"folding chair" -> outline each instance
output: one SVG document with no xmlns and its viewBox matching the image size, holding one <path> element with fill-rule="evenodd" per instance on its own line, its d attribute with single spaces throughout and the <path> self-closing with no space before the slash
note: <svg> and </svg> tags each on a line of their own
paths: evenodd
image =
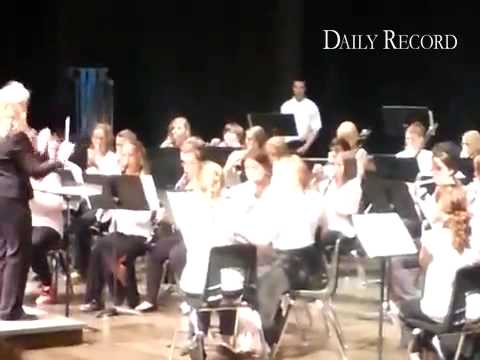
<svg viewBox="0 0 480 360">
<path fill-rule="evenodd" d="M 235 311 L 240 308 L 251 307 L 254 298 L 256 283 L 256 269 L 257 265 L 256 256 L 256 246 L 240 244 L 220 247 L 214 247 L 210 252 L 210 258 L 206 284 L 202 296 L 203 302 L 201 306 L 190 311 L 188 318 L 194 334 L 194 340 L 197 346 L 191 351 L 190 356 L 193 360 L 202 360 L 205 352 L 204 343 L 204 334 L 199 330 L 198 323 L 198 314 L 232 310 Z M 223 268 L 241 268 L 243 275 L 243 281 L 242 288 L 234 292 L 236 301 L 232 301 L 232 293 L 226 293 L 221 290 L 221 277 L 220 270 Z M 176 329 L 173 336 L 169 359 L 173 359 L 175 347 L 176 339 L 180 330 Z M 236 316 L 234 331 L 234 340 L 238 327 L 238 316 Z M 217 259 L 223 258 L 222 264 L 217 263 L 216 260 L 212 261 L 214 257 Z"/>
<path fill-rule="evenodd" d="M 338 281 L 339 254 L 342 238 L 338 238 L 336 242 L 330 266 L 328 272 L 328 284 L 324 288 L 316 290 L 309 289 L 301 290 L 293 290 L 286 294 L 288 306 L 283 325 L 278 341 L 273 348 L 270 357 L 273 360 L 278 353 L 286 330 L 291 309 L 297 305 L 297 301 L 312 302 L 316 304 L 320 310 L 327 334 L 330 338 L 330 329 L 334 329 L 333 330 L 337 339 L 338 350 L 343 360 L 347 359 L 345 342 L 343 332 L 334 306 L 332 301 L 337 289 Z M 307 308 L 307 314 L 309 314 L 309 319 L 310 325 L 314 324 Z"/>
<path fill-rule="evenodd" d="M 459 269 L 456 274 L 448 312 L 443 322 L 439 323 L 432 321 L 425 321 L 413 319 L 404 319 L 405 323 L 410 327 L 415 329 L 413 331 L 414 337 L 409 347 L 410 352 L 414 343 L 419 343 L 421 339 L 434 339 L 435 337 L 439 340 L 437 343 L 431 342 L 441 360 L 445 359 L 444 352 L 441 347 L 441 340 L 454 336 L 460 338 L 455 343 L 456 350 L 454 359 L 458 360 L 462 354 L 468 336 L 474 334 L 480 333 L 480 327 L 478 326 L 480 319 L 466 319 L 466 295 L 471 292 L 480 292 L 480 264 L 476 264 Z"/>
</svg>

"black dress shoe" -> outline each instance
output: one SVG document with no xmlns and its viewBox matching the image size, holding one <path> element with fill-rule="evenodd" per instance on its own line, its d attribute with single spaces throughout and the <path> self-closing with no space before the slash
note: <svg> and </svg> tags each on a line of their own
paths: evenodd
<svg viewBox="0 0 480 360">
<path fill-rule="evenodd" d="M 22 314 L 14 316 L 8 316 L 10 317 L 0 319 L 0 320 L 7 321 L 31 321 L 40 319 L 37 316 L 29 314 L 23 313 Z"/>
<path fill-rule="evenodd" d="M 15 320 L 19 321 L 30 321 L 39 320 L 38 316 L 30 314 L 28 314 L 24 313 L 24 314 L 20 316 L 21 317 Z"/>
</svg>

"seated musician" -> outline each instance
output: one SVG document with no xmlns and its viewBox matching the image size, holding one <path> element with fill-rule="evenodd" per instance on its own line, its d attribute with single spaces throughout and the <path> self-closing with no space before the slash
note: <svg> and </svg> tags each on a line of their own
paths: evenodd
<svg viewBox="0 0 480 360">
<path fill-rule="evenodd" d="M 355 238 L 356 234 L 352 221 L 352 215 L 357 214 L 359 209 L 360 202 L 362 195 L 361 182 L 357 175 L 357 163 L 353 153 L 349 152 L 341 152 L 336 156 L 334 161 L 335 171 L 333 178 L 326 180 L 319 184 L 319 191 L 323 196 L 323 202 L 328 224 L 328 232 L 322 241 L 323 245 L 331 245 L 335 243 L 336 239 L 340 236 L 350 239 Z"/>
<path fill-rule="evenodd" d="M 437 207 L 437 213 L 431 230 L 425 231 L 421 239 L 421 249 L 419 255 L 420 265 L 426 274 L 423 293 L 422 297 L 406 301 L 400 305 L 401 317 L 408 329 L 409 319 L 413 319 L 431 322 L 442 322 L 448 311 L 452 294 L 452 287 L 456 272 L 459 268 L 480 261 L 479 253 L 471 248 L 470 225 L 470 217 L 467 210 L 467 202 L 465 190 L 461 185 L 439 185 L 435 195 Z"/>
<path fill-rule="evenodd" d="M 110 126 L 106 124 L 98 124 L 94 129 L 92 133 L 89 146 L 87 150 L 87 165 L 86 174 L 107 175 L 119 175 L 121 172 L 119 161 L 119 153 L 115 153 L 110 149 L 112 148 L 113 134 Z M 92 236 L 90 228 L 95 222 L 95 214 L 96 210 L 90 210 L 85 199 L 79 203 L 79 208 L 72 223 L 72 230 L 75 235 L 73 243 L 73 271 L 71 275 L 73 281 L 77 281 L 86 279 L 92 241 Z M 136 139 L 136 135 L 129 130 L 125 131 L 124 130 L 119 132 L 115 140 L 119 143 L 115 145 L 121 147 L 123 142 L 129 139 Z"/>
<path fill-rule="evenodd" d="M 53 172 L 40 179 L 31 178 L 31 182 L 34 192 L 34 196 L 30 201 L 30 207 L 32 214 L 32 270 L 38 275 L 40 283 L 40 293 L 35 301 L 37 305 L 50 304 L 54 304 L 56 301 L 55 287 L 52 283 L 52 276 L 47 257 L 48 251 L 57 248 L 61 245 L 64 224 L 63 215 L 64 202 L 62 196 L 56 195 L 46 192 L 48 190 L 55 191 L 59 189 L 62 185 L 58 173 Z M 56 161 L 59 144 L 55 139 L 51 139 L 48 143 L 48 158 Z M 45 189 L 46 191 L 39 191 L 39 189 Z"/>
<path fill-rule="evenodd" d="M 87 170 L 85 171 L 89 174 L 112 175 L 120 174 L 120 170 L 117 158 L 112 150 L 113 142 L 113 134 L 110 125 L 102 123 L 98 123 L 92 132 L 90 149 L 89 147 L 88 151 Z"/>
<path fill-rule="evenodd" d="M 241 173 L 241 165 L 246 155 L 250 150 L 255 149 L 262 149 L 267 139 L 266 133 L 262 127 L 258 126 L 253 126 L 246 131 L 245 138 L 245 148 L 240 150 L 233 151 L 228 157 L 226 162 L 224 166 L 224 171 L 225 183 L 227 187 L 233 186 L 242 182 Z"/>
<path fill-rule="evenodd" d="M 198 184 L 193 191 L 195 205 L 196 217 L 182 230 L 187 252 L 187 259 L 185 267 L 182 273 L 179 285 L 186 295 L 187 304 L 194 309 L 203 305 L 205 301 L 210 301 L 203 297 L 207 281 L 210 258 L 210 252 L 213 247 L 233 244 L 233 235 L 231 231 L 231 215 L 227 208 L 227 201 L 221 196 L 223 188 L 223 172 L 221 167 L 214 162 L 206 161 L 202 167 Z M 235 316 L 234 311 L 220 311 L 220 332 L 225 343 L 234 334 Z M 207 334 L 210 322 L 210 313 L 198 313 L 198 328 L 203 334 Z M 190 337 L 196 335 L 193 328 L 190 328 Z"/>
<path fill-rule="evenodd" d="M 319 253 L 315 245 L 315 236 L 319 226 L 326 230 L 324 211 L 318 193 L 307 190 L 308 176 L 304 173 L 307 168 L 298 165 L 295 160 L 287 158 L 291 171 L 295 171 L 296 181 L 277 182 L 275 190 L 270 188 L 262 198 L 258 211 L 256 227 L 245 228 L 243 236 L 256 245 L 271 246 L 273 250 L 273 259 L 271 265 L 260 274 L 257 287 L 259 312 L 261 317 L 263 329 L 268 344 L 271 348 L 278 340 L 283 321 L 282 312 L 280 308 L 281 298 L 284 293 L 292 289 L 308 288 L 311 277 L 321 269 Z"/>
<path fill-rule="evenodd" d="M 120 159 L 122 152 L 123 145 L 127 143 L 131 143 L 137 140 L 137 136 L 134 132 L 129 129 L 123 129 L 116 134 L 115 141 L 115 154 L 117 155 L 117 159 Z"/>
<path fill-rule="evenodd" d="M 161 148 L 166 147 L 173 147 L 180 148 L 187 139 L 191 137 L 191 127 L 189 122 L 187 118 L 183 117 L 176 117 L 168 124 L 168 133 L 166 138 L 160 146 Z"/>
<path fill-rule="evenodd" d="M 156 240 L 147 254 L 147 291 L 145 300 L 135 309 L 143 312 L 154 311 L 157 307 L 157 301 L 161 283 L 164 262 L 169 259 L 171 268 L 179 278 L 185 265 L 186 257 L 186 251 L 180 231 L 171 226 L 173 219 L 163 219 L 156 234 Z M 183 143 L 180 149 L 180 157 L 184 173 L 175 188 L 176 191 L 195 190 L 198 186 L 199 178 L 203 163 L 203 150 L 206 144 L 200 139 L 195 137 L 191 137 Z"/>
<path fill-rule="evenodd" d="M 88 272 L 85 302 L 79 309 L 84 312 L 96 311 L 104 307 L 102 296 L 103 287 L 108 281 L 110 288 L 115 280 L 118 288 L 116 303 L 121 303 L 126 295 L 128 305 L 133 308 L 138 305 L 139 299 L 136 283 L 134 261 L 136 257 L 144 254 L 148 247 L 147 243 L 153 231 L 153 224 L 156 220 L 151 211 L 112 210 L 111 215 L 114 232 L 98 239 L 93 247 Z M 143 145 L 138 141 L 124 144 L 121 156 L 122 174 L 134 176 L 148 175 L 148 170 L 145 165 L 145 151 Z M 151 203 L 151 198 L 147 196 L 150 209 L 156 211 L 159 204 Z"/>
<path fill-rule="evenodd" d="M 424 126 L 421 122 L 416 121 L 408 126 L 405 132 L 405 149 L 395 155 L 400 158 L 408 158 L 413 157 L 417 158 L 419 169 L 420 175 L 424 175 L 428 176 L 431 175 L 432 161 L 432 152 L 428 150 L 424 149 L 425 142 L 425 138 L 426 130 Z"/>
<path fill-rule="evenodd" d="M 357 126 L 353 122 L 349 121 L 344 121 L 337 127 L 336 134 L 336 138 L 341 138 L 347 141 L 351 149 L 355 154 L 357 161 L 357 172 L 360 178 L 364 176 L 367 159 L 368 154 L 361 146 L 361 140 L 359 132 Z"/>
<path fill-rule="evenodd" d="M 214 146 L 225 147 L 237 147 L 239 148 L 244 146 L 245 142 L 245 131 L 242 126 L 235 122 L 229 122 L 224 126 L 222 140 L 215 138 L 211 140 L 210 145 Z"/>
<path fill-rule="evenodd" d="M 476 130 L 471 130 L 464 133 L 462 137 L 462 148 L 460 156 L 463 158 L 467 158 L 472 159 L 479 155 L 480 155 L 480 132 Z"/>
<path fill-rule="evenodd" d="M 341 138 L 334 138 L 331 142 L 329 148 L 328 157 L 328 161 L 326 165 L 316 164 L 313 166 L 312 173 L 313 176 L 311 185 L 313 188 L 318 186 L 323 180 L 332 179 L 335 175 L 335 167 L 334 163 L 337 155 L 343 152 L 351 150 L 349 143 L 345 139 Z"/>
</svg>

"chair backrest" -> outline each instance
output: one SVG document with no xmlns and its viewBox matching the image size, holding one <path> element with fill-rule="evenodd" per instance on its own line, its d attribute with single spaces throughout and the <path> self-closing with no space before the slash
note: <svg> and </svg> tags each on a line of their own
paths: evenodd
<svg viewBox="0 0 480 360">
<path fill-rule="evenodd" d="M 465 317 L 466 303 L 465 299 L 468 292 L 480 292 L 480 263 L 463 267 L 456 272 L 448 314 L 445 318 L 443 325 L 445 329 L 445 332 L 452 332 L 465 322 Z"/>
<path fill-rule="evenodd" d="M 255 288 L 257 280 L 257 251 L 255 246 L 248 244 L 235 244 L 231 245 L 217 247 L 213 247 L 210 252 L 210 256 L 207 277 L 204 294 L 206 300 L 212 293 L 212 289 L 218 293 L 221 283 L 221 269 L 230 268 L 237 268 L 241 270 L 244 276 L 243 287 L 243 296 L 253 301 L 250 297 L 254 294 L 251 293 Z"/>
</svg>

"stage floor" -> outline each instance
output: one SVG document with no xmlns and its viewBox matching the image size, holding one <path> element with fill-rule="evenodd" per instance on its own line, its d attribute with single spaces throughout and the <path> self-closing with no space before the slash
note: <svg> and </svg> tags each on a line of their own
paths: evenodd
<svg viewBox="0 0 480 360">
<path fill-rule="evenodd" d="M 112 318 L 98 319 L 93 315 L 80 313 L 78 309 L 84 289 L 82 285 L 75 287 L 76 297 L 72 306 L 72 317 L 87 323 L 88 328 L 84 330 L 84 344 L 75 346 L 24 351 L 25 360 L 50 360 L 54 358 L 65 360 L 90 360 L 94 359 L 115 360 L 154 360 L 168 359 L 173 334 L 180 321 L 179 300 L 174 294 L 165 297 L 162 305 L 157 312 L 140 316 L 124 315 Z M 378 285 L 372 285 L 366 288 L 359 285 L 355 277 L 342 279 L 335 305 L 344 330 L 348 348 L 349 359 L 359 360 L 376 359 L 378 326 L 378 320 L 362 320 L 358 317 L 363 313 L 370 313 L 378 310 Z M 278 359 L 338 359 L 334 335 L 328 340 L 319 320 L 313 330 L 308 333 L 308 344 L 303 343 L 293 317 Z M 400 331 L 395 324 L 385 322 L 384 358 L 389 360 L 406 359 L 406 351 L 399 348 Z M 62 314 L 64 309 L 63 305 L 46 306 L 47 311 Z M 226 359 L 213 350 L 208 359 Z M 180 357 L 177 352 L 176 359 L 186 359 L 189 357 Z M 183 343 L 179 338 L 177 345 Z"/>
</svg>

